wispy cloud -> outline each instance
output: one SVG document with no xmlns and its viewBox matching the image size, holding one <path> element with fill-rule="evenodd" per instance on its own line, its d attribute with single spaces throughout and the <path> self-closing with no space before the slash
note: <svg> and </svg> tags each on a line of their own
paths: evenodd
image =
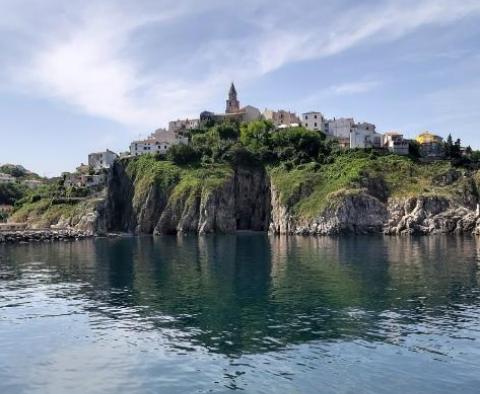
<svg viewBox="0 0 480 394">
<path fill-rule="evenodd" d="M 371 91 L 376 88 L 380 85 L 380 81 L 364 81 L 362 82 L 358 82 L 346 83 L 332 86 L 328 90 L 334 94 L 339 95 L 346 95 L 364 93 Z"/>
<path fill-rule="evenodd" d="M 220 1 L 199 3 L 191 1 L 150 3 L 148 8 L 134 7 L 125 2 L 109 2 L 102 6 L 78 6 L 68 13 L 68 19 L 57 13 L 56 22 L 49 25 L 41 43 L 32 48 L 27 62 L 11 65 L 10 79 L 30 93 L 66 103 L 88 114 L 114 120 L 135 130 L 155 127 L 166 123 L 171 117 L 195 115 L 210 99 L 223 91 L 226 83 L 232 79 L 249 82 L 291 63 L 336 55 L 357 46 L 395 40 L 424 26 L 452 23 L 472 14 L 480 13 L 480 3 L 476 0 L 459 2 L 450 0 L 401 1 L 372 2 L 337 13 L 334 7 L 325 16 L 323 7 L 310 7 L 307 13 L 300 3 L 295 7 L 265 1 L 262 6 L 275 6 L 276 14 L 259 12 L 259 4 L 247 0 L 242 8 L 235 7 L 239 22 L 250 21 L 243 34 L 228 36 L 223 29 L 198 41 L 193 34 L 187 35 L 176 24 L 193 14 L 209 8 L 220 15 L 231 12 L 231 6 Z M 188 53 L 179 53 L 177 57 L 161 57 L 164 50 L 176 42 L 166 42 L 147 50 L 159 52 L 158 61 L 170 65 L 170 72 L 152 70 L 145 72 L 145 59 L 135 55 L 132 49 L 140 38 L 139 32 L 152 26 L 167 26 L 177 32 L 179 39 L 196 41 L 196 49 Z M 338 95 L 365 93 L 377 87 L 377 81 L 362 81 L 332 86 L 330 93 Z M 6 7 L 13 19 L 19 21 L 20 7 Z M 16 25 L 23 33 L 28 27 L 24 22 Z M 57 25 L 62 27 L 57 31 L 53 28 Z M 198 69 L 204 70 L 199 76 Z M 323 20 L 321 24 L 313 22 Z M 9 29 L 16 28 L 10 24 Z"/>
</svg>

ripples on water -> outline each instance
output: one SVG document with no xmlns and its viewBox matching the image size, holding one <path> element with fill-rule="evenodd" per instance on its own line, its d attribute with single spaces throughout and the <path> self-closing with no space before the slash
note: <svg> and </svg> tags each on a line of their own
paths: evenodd
<svg viewBox="0 0 480 394">
<path fill-rule="evenodd" d="M 168 393 L 223 392 L 237 389 L 249 392 L 330 392 L 334 393 L 385 392 L 480 392 L 480 302 L 479 271 L 480 239 L 448 237 L 410 238 L 353 237 L 337 238 L 272 238 L 258 233 L 233 236 L 103 239 L 64 243 L 0 246 L 0 393 L 164 392 Z"/>
</svg>

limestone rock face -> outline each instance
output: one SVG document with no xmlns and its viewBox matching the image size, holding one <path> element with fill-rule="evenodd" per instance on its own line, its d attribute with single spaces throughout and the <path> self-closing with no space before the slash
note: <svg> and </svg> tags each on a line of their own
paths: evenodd
<svg viewBox="0 0 480 394">
<path fill-rule="evenodd" d="M 389 205 L 388 209 L 389 213 L 389 218 L 385 226 L 385 232 L 388 234 L 420 234 L 443 233 L 472 233 L 476 227 L 477 217 L 477 212 L 464 206 L 460 206 L 450 199 L 445 197 L 437 196 L 426 196 L 422 197 L 414 197 L 402 200 L 392 201 Z"/>
<path fill-rule="evenodd" d="M 405 197 L 391 197 L 387 184 L 381 176 L 373 177 L 363 176 L 357 183 L 328 195 L 326 205 L 318 211 L 303 216 L 296 211 L 296 206 L 313 192 L 312 186 L 307 183 L 299 186 L 287 201 L 283 201 L 278 188 L 271 180 L 266 170 L 260 167 L 235 167 L 222 181 L 209 186 L 201 183 L 195 187 L 176 190 L 177 182 L 160 188 L 153 183 L 139 193 L 135 190 L 135 180 L 129 177 L 123 164 L 115 163 L 109 176 L 108 191 L 104 204 L 99 204 L 96 211 L 88 213 L 74 223 L 80 229 L 92 232 L 124 231 L 138 233 L 155 233 L 159 234 L 229 232 L 240 230 L 269 231 L 276 234 L 330 235 L 345 233 L 383 233 L 392 235 L 450 233 L 469 233 L 480 234 L 480 218 L 478 185 L 474 178 L 454 169 L 432 179 L 432 184 L 440 189 L 446 186 L 450 187 L 450 194 L 434 193 Z"/>
<path fill-rule="evenodd" d="M 363 183 L 364 188 L 341 192 L 329 196 L 335 203 L 330 205 L 312 219 L 299 218 L 291 209 L 303 196 L 298 195 L 286 204 L 282 204 L 277 189 L 272 184 L 272 208 L 270 232 L 278 234 L 331 235 L 343 233 L 382 233 L 390 235 L 451 233 L 480 234 L 480 214 L 478 193 L 473 179 L 466 179 L 461 188 L 451 196 L 433 195 L 399 198 L 390 198 L 384 193 L 381 184 L 377 185 L 372 180 Z M 449 184 L 458 180 L 460 176 L 457 172 L 453 171 L 436 180 L 440 185 Z"/>
<path fill-rule="evenodd" d="M 162 213 L 155 229 L 155 233 L 177 233 L 196 232 L 201 234 L 215 232 L 231 233 L 237 230 L 251 230 L 262 231 L 268 228 L 270 208 L 270 197 L 266 173 L 263 169 L 237 168 L 231 177 L 224 182 L 222 186 L 213 190 L 202 190 L 197 194 L 187 194 L 178 198 L 170 197 L 166 206 Z"/>
<path fill-rule="evenodd" d="M 295 219 L 295 215 L 289 213 L 288 208 L 279 203 L 280 199 L 276 192 L 275 188 L 272 188 L 272 221 L 270 227 L 270 231 L 274 233 L 285 234 L 322 235 L 331 235 L 343 233 L 363 233 L 382 232 L 384 223 L 388 215 L 386 207 L 380 200 L 364 191 L 353 193 L 340 193 L 335 196 L 335 203 L 329 206 L 315 217 L 311 219 Z"/>
<path fill-rule="evenodd" d="M 105 212 L 105 226 L 108 231 L 122 231 L 138 233 L 172 234 L 193 232 L 200 233 L 222 232 L 227 233 L 239 230 L 267 230 L 270 219 L 270 190 L 268 176 L 264 168 L 238 167 L 221 184 L 214 187 L 203 185 L 177 192 L 174 184 L 166 188 L 160 188 L 154 182 L 141 194 L 135 194 L 135 184 L 122 167 L 121 163 L 116 163 L 112 170 Z"/>
</svg>

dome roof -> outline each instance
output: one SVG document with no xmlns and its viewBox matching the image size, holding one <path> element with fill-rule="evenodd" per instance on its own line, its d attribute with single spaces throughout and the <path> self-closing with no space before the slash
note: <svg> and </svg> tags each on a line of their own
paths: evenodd
<svg viewBox="0 0 480 394">
<path fill-rule="evenodd" d="M 416 141 L 421 144 L 434 143 L 441 143 L 443 140 L 443 138 L 430 132 L 427 131 L 420 134 L 416 137 Z"/>
</svg>

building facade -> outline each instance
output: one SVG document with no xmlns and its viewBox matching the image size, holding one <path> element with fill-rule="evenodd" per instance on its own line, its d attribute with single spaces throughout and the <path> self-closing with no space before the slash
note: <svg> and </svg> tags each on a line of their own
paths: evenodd
<svg viewBox="0 0 480 394">
<path fill-rule="evenodd" d="M 302 117 L 301 122 L 302 126 L 309 130 L 316 131 L 320 131 L 324 132 L 325 130 L 325 121 L 322 113 L 313 111 L 310 112 L 302 113 Z"/>
<path fill-rule="evenodd" d="M 263 113 L 263 117 L 267 120 L 271 121 L 276 127 L 285 126 L 289 127 L 293 126 L 297 126 L 301 124 L 300 118 L 293 112 L 288 111 L 284 110 L 280 110 L 276 111 L 267 109 Z"/>
<path fill-rule="evenodd" d="M 133 156 L 137 156 L 145 154 L 153 154 L 157 153 L 164 154 L 172 144 L 167 141 L 162 141 L 155 139 L 147 139 L 143 140 L 133 141 L 130 145 L 130 154 Z"/>
<path fill-rule="evenodd" d="M 387 132 L 383 134 L 383 144 L 384 148 L 388 149 L 389 152 L 401 155 L 409 155 L 409 141 L 403 138 L 403 134 L 396 132 Z"/>
<path fill-rule="evenodd" d="M 237 96 L 237 92 L 233 82 L 232 83 L 229 90 L 228 98 L 226 101 L 226 108 L 225 113 L 227 114 L 236 113 L 240 111 L 240 103 Z"/>
<path fill-rule="evenodd" d="M 16 182 L 16 178 L 8 174 L 2 173 L 0 173 L 0 184 Z"/>
<path fill-rule="evenodd" d="M 179 132 L 182 130 L 189 130 L 194 129 L 199 127 L 200 123 L 200 119 L 177 119 L 179 120 L 171 121 L 169 122 L 168 131 L 171 132 Z M 165 130 L 163 129 L 158 129 L 161 130 Z"/>
<path fill-rule="evenodd" d="M 350 134 L 354 127 L 355 123 L 353 118 L 336 118 L 325 121 L 325 134 L 335 137 L 339 139 L 350 139 Z"/>
<path fill-rule="evenodd" d="M 157 153 L 164 154 L 170 146 L 177 144 L 188 144 L 188 137 L 185 137 L 181 132 L 162 129 L 157 129 L 145 139 L 133 141 L 130 145 L 129 150 L 131 156 L 137 156 L 150 153 L 154 154 Z"/>
<path fill-rule="evenodd" d="M 106 169 L 110 168 L 113 164 L 115 160 L 118 156 L 117 154 L 107 149 L 105 152 L 92 153 L 88 155 L 88 165 L 95 170 Z"/>
<path fill-rule="evenodd" d="M 420 147 L 420 153 L 422 157 L 435 159 L 438 158 L 442 158 L 444 154 L 443 138 L 427 131 L 427 132 L 422 133 L 416 137 L 416 141 Z"/>
<path fill-rule="evenodd" d="M 374 148 L 382 148 L 382 135 L 375 132 L 375 130 L 369 127 L 367 129 L 363 124 L 359 124 L 354 126 L 350 134 L 350 148 L 353 149 L 357 148 L 361 149 Z"/>
</svg>

